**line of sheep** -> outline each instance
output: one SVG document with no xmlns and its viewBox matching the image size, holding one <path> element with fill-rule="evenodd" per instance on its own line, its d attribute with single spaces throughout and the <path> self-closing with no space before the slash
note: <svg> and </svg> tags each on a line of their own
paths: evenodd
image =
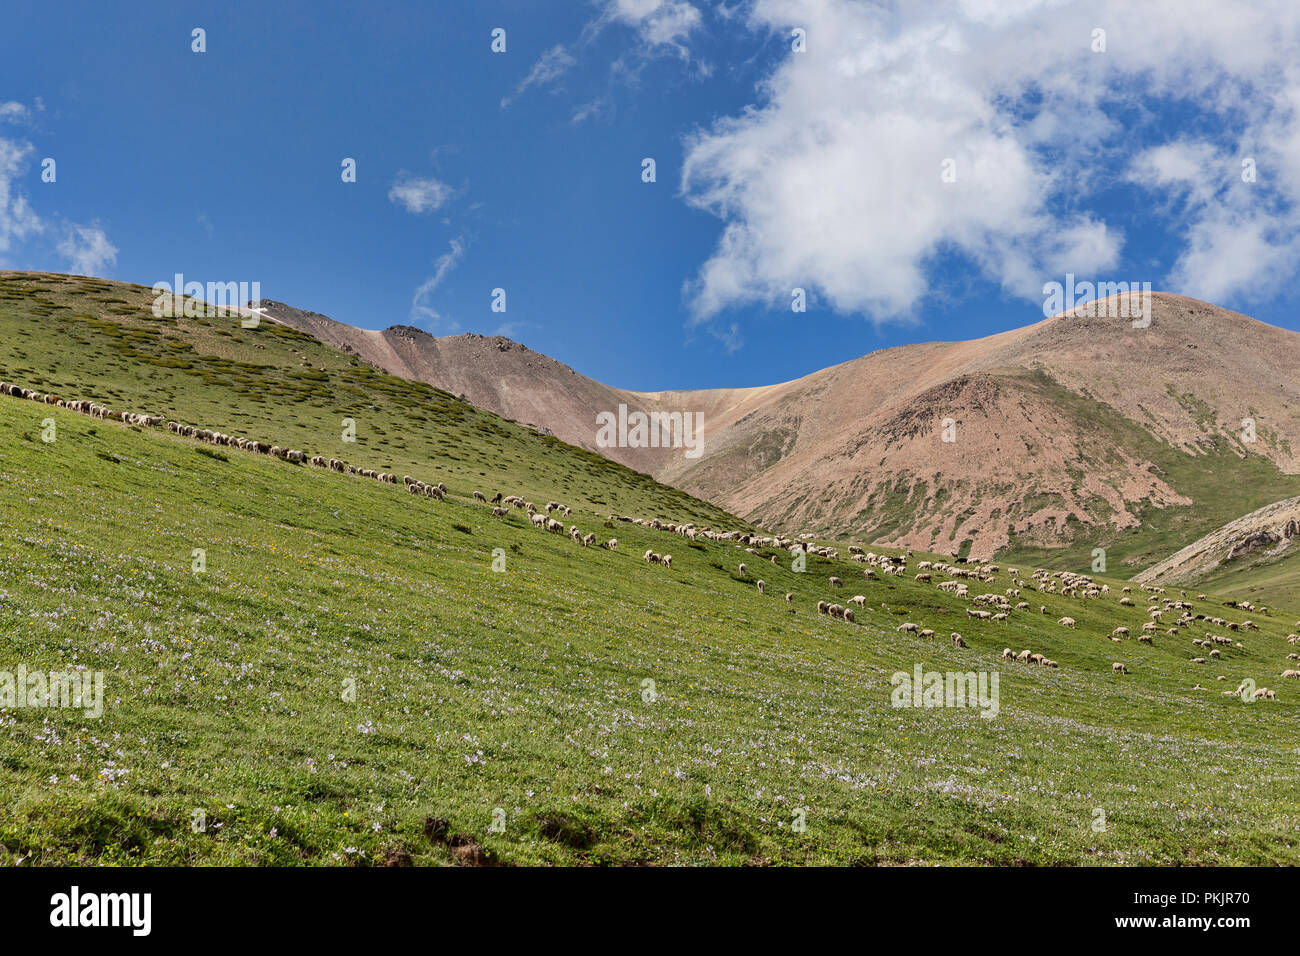
<svg viewBox="0 0 1300 956">
<path fill-rule="evenodd" d="M 217 446 L 234 448 L 328 470 L 337 473 L 369 478 L 388 484 L 397 484 L 397 476 L 393 473 L 358 467 L 343 460 L 320 455 L 308 456 L 305 452 L 166 419 L 161 416 L 116 411 L 102 404 L 84 400 L 65 401 L 57 396 L 0 381 L 0 394 L 39 402 L 89 415 L 99 419 L 119 421 L 129 425 L 156 427 L 166 422 L 168 432 Z M 552 532 L 564 532 L 563 523 L 547 517 L 554 511 L 568 517 L 572 513 L 569 507 L 554 501 L 547 503 L 544 516 L 532 504 L 516 494 L 506 498 L 499 492 L 491 500 L 491 504 L 515 505 L 528 511 L 532 524 Z M 402 478 L 403 486 L 409 494 L 445 501 L 449 492 L 443 482 L 432 484 L 407 475 Z M 596 543 L 596 534 L 582 535 L 574 525 L 567 532 L 573 540 L 585 547 Z M 503 517 L 509 512 L 507 507 L 497 506 L 492 509 L 495 516 Z M 473 491 L 473 499 L 488 504 L 487 498 L 481 491 Z M 610 550 L 618 549 L 617 539 L 611 539 L 605 546 Z M 663 562 L 671 567 L 671 555 Z"/>
</svg>

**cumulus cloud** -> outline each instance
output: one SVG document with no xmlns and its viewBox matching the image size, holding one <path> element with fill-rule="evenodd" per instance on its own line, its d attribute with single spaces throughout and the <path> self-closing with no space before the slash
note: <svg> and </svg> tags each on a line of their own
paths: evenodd
<svg viewBox="0 0 1300 956">
<path fill-rule="evenodd" d="M 66 258 L 68 271 L 77 275 L 102 276 L 115 265 L 118 251 L 99 224 L 87 225 L 71 224 L 57 246 L 57 252 Z"/>
<path fill-rule="evenodd" d="M 553 84 L 577 62 L 562 44 L 558 44 L 543 53 L 527 74 L 517 85 L 512 95 L 502 98 L 500 104 L 503 109 L 533 86 L 544 87 Z"/>
<path fill-rule="evenodd" d="M 1286 150 L 1300 149 L 1300 7 L 1278 0 L 1226 6 L 1207 0 L 1157 0 L 1143 4 L 1057 0 L 949 0 L 930 4 L 880 5 L 840 0 L 751 0 L 735 16 L 751 30 L 780 46 L 781 53 L 752 106 L 688 136 L 681 188 L 686 201 L 717 216 L 723 225 L 717 247 L 685 289 L 695 321 L 705 323 L 727 308 L 752 303 L 787 304 L 793 287 L 806 287 L 838 311 L 885 319 L 907 316 L 932 289 L 936 271 L 955 258 L 971 264 L 1011 294 L 1040 300 L 1042 283 L 1067 271 L 1087 276 L 1117 265 L 1125 238 L 1094 206 L 1094 197 L 1121 177 L 1158 192 L 1188 220 L 1186 252 L 1171 274 L 1189 294 L 1228 296 L 1285 260 L 1299 230 L 1300 182 L 1279 176 Z M 1177 141 L 1133 155 L 1155 103 L 1189 104 L 1232 134 L 1234 142 Z M 1279 173 L 1270 193 L 1226 185 L 1244 143 Z M 789 45 L 793 27 L 806 30 L 807 52 L 795 54 Z M 1098 28 L 1105 30 L 1106 52 L 1095 51 Z"/>
<path fill-rule="evenodd" d="M 405 208 L 408 213 L 419 214 L 435 211 L 447 202 L 455 192 L 449 185 L 433 177 L 421 177 L 402 171 L 389 190 L 388 197 L 391 201 Z"/>
<path fill-rule="evenodd" d="M 462 258 L 465 250 L 465 242 L 463 237 L 458 237 L 450 241 L 448 251 L 437 258 L 434 264 L 434 274 L 426 279 L 416 290 L 412 299 L 410 315 L 412 321 L 423 322 L 435 330 L 449 333 L 459 330 L 459 324 L 443 316 L 431 303 L 431 296 Z"/>
</svg>

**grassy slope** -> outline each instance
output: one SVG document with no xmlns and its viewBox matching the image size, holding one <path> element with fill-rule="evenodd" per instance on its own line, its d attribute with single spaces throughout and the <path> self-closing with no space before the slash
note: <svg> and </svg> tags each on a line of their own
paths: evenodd
<svg viewBox="0 0 1300 956">
<path fill-rule="evenodd" d="M 6 398 L 0 404 L 0 669 L 83 666 L 106 671 L 108 710 L 99 722 L 70 711 L 0 711 L 0 861 L 273 863 L 373 861 L 398 848 L 422 863 L 449 860 L 446 847 L 423 836 L 425 817 L 444 817 L 503 862 L 1299 862 L 1295 685 L 1279 687 L 1281 701 L 1247 704 L 1217 695 L 1216 674 L 1277 687 L 1289 621 L 1272 618 L 1220 663 L 1192 666 L 1189 635 L 1146 646 L 1100 638 L 1118 622 L 1137 627 L 1145 609 L 1044 595 L 1052 615 L 1016 614 L 1009 625 L 967 623 L 962 603 L 911 579 L 848 586 L 871 602 L 855 626 L 814 614 L 830 573 L 860 576 L 860 565 L 812 559 L 803 575 L 727 545 L 687 541 L 626 524 L 603 528 L 603 512 L 574 514 L 578 526 L 621 539 L 619 552 L 584 549 L 457 497 L 445 504 L 413 499 L 394 488 Z M 891 709 L 889 675 L 921 662 L 931 669 L 999 670 L 1002 713 L 988 722 L 972 711 Z M 517 480 L 573 467 L 564 446 L 520 438 Z M 624 485 L 614 468 L 584 478 L 613 511 L 641 513 L 624 498 L 668 493 Z M 201 399 L 249 419 L 247 433 L 275 437 L 279 413 L 260 421 L 231 387 L 215 385 Z M 452 475 L 485 441 L 474 429 L 444 426 L 460 457 L 426 461 L 425 477 Z M 895 633 L 901 620 L 967 635 L 969 650 Z M 1037 649 L 1062 663 L 1058 671 L 999 662 L 1006 645 Z M 766 598 L 734 571 L 741 559 L 770 583 Z M 675 555 L 672 571 L 639 560 L 649 546 Z M 401 433 L 413 445 L 438 426 L 418 422 Z M 790 829 L 793 807 L 809 807 L 807 833 Z M 207 572 L 190 572 L 192 548 L 207 549 Z M 57 419 L 58 441 L 40 441 L 42 418 Z M 487 832 L 496 807 L 506 810 L 505 833 Z M 207 811 L 207 832 L 190 832 L 193 809 Z M 1106 810 L 1109 831 L 1092 832 L 1095 807 Z M 63 376 L 82 382 L 87 374 L 53 358 Z M 505 549 L 506 572 L 491 571 L 492 549 Z M 339 696 L 346 679 L 359 681 L 356 703 Z M 660 698 L 642 700 L 643 679 L 655 680 Z M 1079 620 L 1076 632 L 1050 622 L 1063 613 Z M 1128 661 L 1131 677 L 1112 676 L 1110 661 Z M 400 415 L 379 395 L 375 415 Z M 794 617 L 778 595 L 797 593 Z"/>
<path fill-rule="evenodd" d="M 1259 560 L 1239 559 L 1222 566 L 1196 583 L 1197 588 L 1207 588 L 1233 595 L 1239 595 L 1254 602 L 1266 603 L 1272 600 L 1289 607 L 1300 607 L 1300 554 L 1292 550 L 1279 557 Z"/>
<path fill-rule="evenodd" d="M 153 318 L 150 289 L 102 280 L 26 273 L 0 273 L 0 370 L 8 380 L 68 398 L 92 398 L 118 409 L 164 415 L 169 419 L 338 458 L 379 470 L 440 480 L 465 494 L 502 488 L 610 513 L 615 492 L 621 507 L 641 514 L 692 518 L 701 522 L 736 521 L 719 509 L 608 460 L 487 413 L 430 386 L 387 375 L 304 334 L 270 322 L 244 330 L 235 318 Z M 355 420 L 355 442 L 343 441 L 343 418 Z"/>
</svg>

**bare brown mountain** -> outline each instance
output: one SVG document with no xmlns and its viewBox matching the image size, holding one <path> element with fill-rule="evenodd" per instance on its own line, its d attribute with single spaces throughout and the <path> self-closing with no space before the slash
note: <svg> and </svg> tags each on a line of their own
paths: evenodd
<svg viewBox="0 0 1300 956">
<path fill-rule="evenodd" d="M 1187 516 L 1185 544 L 1206 530 L 1287 493 L 1286 477 L 1300 472 L 1300 336 L 1185 296 L 1156 293 L 1149 328 L 1133 328 L 1130 318 L 1089 316 L 1077 309 L 1023 328 L 968 342 L 922 344 L 882 350 L 783 384 L 750 388 L 641 393 L 607 387 L 507 339 L 466 336 L 435 338 L 405 326 L 372 333 L 271 303 L 268 314 L 399 375 L 426 381 L 503 415 L 549 429 L 566 442 L 595 449 L 596 414 L 624 403 L 632 410 L 703 413 L 703 455 L 691 460 L 679 449 L 598 449 L 613 458 L 775 529 L 835 534 L 941 551 L 967 547 L 979 557 L 1009 546 L 1042 548 L 1144 528 L 1163 511 Z M 1196 470 L 1210 470 L 1240 503 L 1219 500 Z M 1256 503 L 1245 504 L 1261 473 L 1282 484 Z M 1243 440 L 1246 418 L 1253 419 L 1256 441 Z"/>
</svg>

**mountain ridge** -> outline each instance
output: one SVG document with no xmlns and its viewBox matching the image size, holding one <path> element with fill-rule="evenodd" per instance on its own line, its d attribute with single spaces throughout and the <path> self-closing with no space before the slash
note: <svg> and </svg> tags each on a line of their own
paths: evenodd
<svg viewBox="0 0 1300 956">
<path fill-rule="evenodd" d="M 1177 474 L 1204 465 L 1208 455 L 1220 470 L 1257 455 L 1284 496 L 1287 477 L 1300 473 L 1300 379 L 1284 359 L 1300 350 L 1300 335 L 1183 295 L 1152 293 L 1150 327 L 1134 328 L 1129 318 L 1108 315 L 1113 299 L 969 341 L 916 343 L 876 351 L 773 385 L 638 392 L 609 386 L 508 338 L 470 334 L 439 338 L 399 325 L 374 333 L 275 303 L 264 303 L 272 317 L 352 352 L 393 374 L 428 382 L 504 416 L 534 426 L 781 531 L 860 535 L 884 544 L 985 557 L 1015 547 L 1077 552 L 1080 536 L 1102 538 L 1140 528 L 1149 513 L 1198 507 Z M 620 406 L 645 414 L 687 412 L 702 414 L 704 454 L 691 460 L 678 448 L 599 447 L 595 416 Z M 1254 421 L 1255 442 L 1238 434 L 1246 418 Z M 953 441 L 943 441 L 943 422 L 950 421 Z"/>
</svg>

